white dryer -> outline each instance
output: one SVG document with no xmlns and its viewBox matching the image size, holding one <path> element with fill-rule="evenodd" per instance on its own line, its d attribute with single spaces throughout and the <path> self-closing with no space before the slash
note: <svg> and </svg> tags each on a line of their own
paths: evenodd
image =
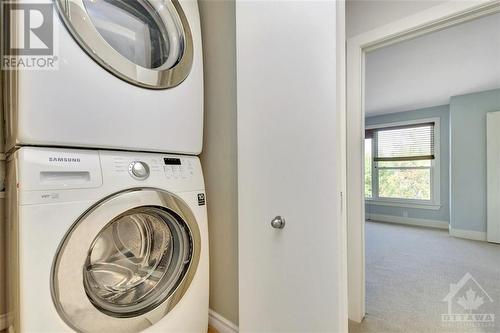
<svg viewBox="0 0 500 333">
<path fill-rule="evenodd" d="M 203 77 L 201 33 L 197 0 L 34 0 L 52 7 L 54 32 L 55 70 L 28 70 L 4 71 L 4 92 L 7 114 L 7 146 L 9 150 L 16 146 L 25 145 L 106 148 L 142 151 L 170 152 L 197 155 L 202 149 L 203 115 Z M 5 19 L 8 29 L 4 29 L 5 45 L 23 45 L 34 32 L 27 33 L 18 26 L 25 24 L 25 15 L 13 15 L 15 11 L 5 10 Z M 12 3 L 15 7 L 32 4 L 33 0 L 20 0 Z"/>
<path fill-rule="evenodd" d="M 8 188 L 8 215 L 10 275 L 8 304 L 14 332 L 189 332 L 206 333 L 208 318 L 208 237 L 204 185 L 200 163 L 197 157 L 158 154 L 24 147 L 15 152 L 9 161 Z"/>
</svg>

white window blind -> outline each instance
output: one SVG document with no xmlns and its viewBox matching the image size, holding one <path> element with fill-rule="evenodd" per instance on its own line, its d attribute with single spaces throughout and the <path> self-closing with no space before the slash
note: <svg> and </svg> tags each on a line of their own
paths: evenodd
<svg viewBox="0 0 500 333">
<path fill-rule="evenodd" d="M 376 143 L 373 160 L 377 162 L 390 161 L 406 161 L 429 160 L 435 159 L 434 123 L 419 124 L 371 129 L 366 131 L 366 138 L 374 138 Z"/>
</svg>

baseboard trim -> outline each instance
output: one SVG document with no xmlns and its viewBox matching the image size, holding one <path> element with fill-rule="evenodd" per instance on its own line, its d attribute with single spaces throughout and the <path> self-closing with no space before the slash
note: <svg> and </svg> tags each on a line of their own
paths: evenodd
<svg viewBox="0 0 500 333">
<path fill-rule="evenodd" d="M 479 241 L 486 241 L 487 237 L 486 232 L 471 231 L 469 230 L 455 229 L 450 227 L 450 235 L 454 237 L 467 239 Z"/>
<path fill-rule="evenodd" d="M 213 310 L 211 308 L 209 311 L 209 325 L 216 329 L 219 333 L 237 333 L 239 330 L 238 326 Z"/>
<path fill-rule="evenodd" d="M 388 215 L 376 214 L 366 214 L 366 218 L 370 220 L 391 223 L 407 225 L 426 227 L 433 228 L 449 230 L 449 222 L 445 221 L 435 220 L 421 219 L 404 217 Z"/>
</svg>

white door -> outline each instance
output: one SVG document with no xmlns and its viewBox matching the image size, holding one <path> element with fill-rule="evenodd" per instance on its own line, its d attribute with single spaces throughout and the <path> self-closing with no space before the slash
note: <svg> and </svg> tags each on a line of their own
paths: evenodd
<svg viewBox="0 0 500 333">
<path fill-rule="evenodd" d="M 500 130 L 500 112 L 494 112 L 487 115 L 487 181 L 488 191 L 487 195 L 488 199 L 487 206 L 488 206 L 487 221 L 487 240 L 490 242 L 500 243 Z"/>
<path fill-rule="evenodd" d="M 340 112 L 336 105 L 337 56 L 336 35 L 336 1 L 238 1 L 236 5 L 237 83 L 239 222 L 239 324 L 241 332 L 335 332 L 346 331 L 345 290 L 341 256 L 343 244 L 340 189 Z M 272 227 L 271 220 L 279 215 L 286 220 L 284 228 Z"/>
</svg>

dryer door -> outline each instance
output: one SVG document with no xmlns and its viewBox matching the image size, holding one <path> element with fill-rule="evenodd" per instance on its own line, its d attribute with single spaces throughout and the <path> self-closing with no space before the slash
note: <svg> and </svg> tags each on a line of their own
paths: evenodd
<svg viewBox="0 0 500 333">
<path fill-rule="evenodd" d="M 56 0 L 57 7 L 61 17 L 69 31 L 84 50 L 103 67 L 120 78 L 139 86 L 155 89 L 164 89 L 179 85 L 188 75 L 192 66 L 193 56 L 193 42 L 188 22 L 180 4 L 177 0 Z"/>
<path fill-rule="evenodd" d="M 200 254 L 200 238 L 198 226 L 188 206 L 176 196 L 166 192 L 150 189 L 140 189 L 117 194 L 101 202 L 78 220 L 67 234 L 61 245 L 54 263 L 52 274 L 52 289 L 53 299 L 59 313 L 68 325 L 80 332 L 137 332 L 150 326 L 167 314 L 183 296 L 195 274 Z"/>
</svg>

